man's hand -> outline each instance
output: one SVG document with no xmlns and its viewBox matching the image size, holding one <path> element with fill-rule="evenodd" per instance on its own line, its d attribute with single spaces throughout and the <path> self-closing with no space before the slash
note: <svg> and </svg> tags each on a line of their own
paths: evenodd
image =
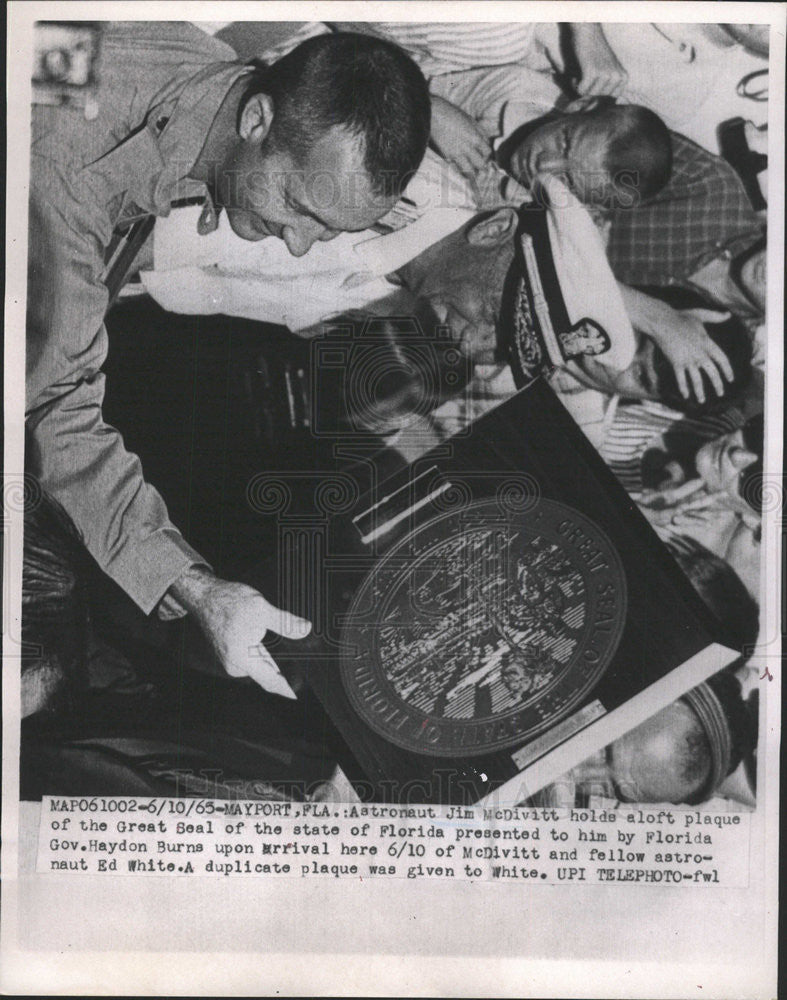
<svg viewBox="0 0 787 1000">
<path fill-rule="evenodd" d="M 690 481 L 653 490 L 645 490 L 639 494 L 632 494 L 632 498 L 642 507 L 655 511 L 669 511 L 671 517 L 677 506 L 691 497 L 695 497 L 698 492 L 703 489 L 704 485 L 702 479 L 696 478 Z"/>
<path fill-rule="evenodd" d="M 721 492 L 708 493 L 703 480 L 698 478 L 675 487 L 658 490 L 648 490 L 632 495 L 649 522 L 655 526 L 666 527 L 688 534 L 700 540 L 697 536 L 697 532 L 717 532 L 722 520 L 738 513 L 727 495 Z"/>
<path fill-rule="evenodd" d="M 680 393 L 689 400 L 692 388 L 699 403 L 705 403 L 705 395 L 702 376 L 704 370 L 719 398 L 725 394 L 724 379 L 734 382 L 734 372 L 726 354 L 708 335 L 704 326 L 704 322 L 717 323 L 728 319 L 730 314 L 704 309 L 678 311 L 661 301 L 618 282 L 626 309 L 634 327 L 651 338 L 658 346 L 672 365 Z"/>
<path fill-rule="evenodd" d="M 464 176 L 471 178 L 484 167 L 491 157 L 491 146 L 471 117 L 462 110 L 444 99 L 432 95 L 432 106 L 431 138 L 441 155 L 449 162 L 454 164 Z"/>
<path fill-rule="evenodd" d="M 587 22 L 571 24 L 571 32 L 573 47 L 581 75 L 579 80 L 573 82 L 579 95 L 606 95 L 617 97 L 624 89 L 628 80 L 628 75 L 607 42 L 600 24 Z"/>
<path fill-rule="evenodd" d="M 721 318 L 718 313 L 694 310 L 680 312 L 674 311 L 674 321 L 663 330 L 663 335 L 655 339 L 672 365 L 680 392 L 687 400 L 690 396 L 689 382 L 698 401 L 703 404 L 705 400 L 702 371 L 707 375 L 718 397 L 723 397 L 725 390 L 723 378 L 733 382 L 734 372 L 726 354 L 708 335 L 702 320 Z"/>
<path fill-rule="evenodd" d="M 222 580 L 203 567 L 192 566 L 169 588 L 173 595 L 199 623 L 219 661 L 231 677 L 249 676 L 265 690 L 292 699 L 296 697 L 262 641 L 269 630 L 285 637 L 295 639 L 304 638 L 312 628 L 309 622 L 272 605 L 254 589 L 244 584 Z"/>
</svg>

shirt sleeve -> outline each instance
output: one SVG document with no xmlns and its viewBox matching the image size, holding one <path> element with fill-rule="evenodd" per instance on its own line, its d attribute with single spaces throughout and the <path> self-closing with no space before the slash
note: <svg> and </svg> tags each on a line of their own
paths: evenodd
<svg viewBox="0 0 787 1000">
<path fill-rule="evenodd" d="M 112 232 L 108 214 L 91 195 L 85 174 L 34 154 L 31 172 L 28 272 L 26 447 L 28 468 L 71 516 L 95 562 L 148 614 L 188 566 L 205 563 L 170 522 L 164 500 L 144 479 L 139 458 L 126 450 L 120 433 L 105 423 L 102 416 L 105 377 L 100 369 L 107 355 L 107 336 L 103 321 L 108 295 L 100 280 L 104 248 Z M 183 610 L 165 601 L 161 617 L 172 617 Z"/>
</svg>

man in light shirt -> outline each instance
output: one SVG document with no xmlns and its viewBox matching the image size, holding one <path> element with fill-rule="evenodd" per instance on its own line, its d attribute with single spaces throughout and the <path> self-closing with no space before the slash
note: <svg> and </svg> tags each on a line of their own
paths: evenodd
<svg viewBox="0 0 787 1000">
<path fill-rule="evenodd" d="M 419 69 L 395 46 L 363 36 L 331 35 L 309 39 L 274 66 L 259 70 L 235 61 L 233 50 L 183 22 L 112 22 L 102 26 L 94 115 L 73 107 L 36 104 L 33 109 L 29 239 L 26 404 L 27 469 L 67 512 L 96 562 L 144 612 L 167 618 L 191 614 L 205 632 L 217 657 L 231 675 L 251 675 L 267 689 L 292 695 L 261 640 L 268 629 L 298 637 L 307 633 L 310 624 L 273 607 L 252 588 L 217 577 L 171 523 L 161 496 L 145 481 L 138 458 L 127 451 L 120 435 L 102 416 L 107 337 L 103 322 L 110 292 L 101 277 L 115 228 L 170 211 L 173 200 L 200 198 L 205 202 L 193 221 L 201 238 L 215 230 L 222 210 L 240 243 L 276 236 L 294 256 L 347 230 L 365 230 L 390 210 L 424 153 L 429 131 L 428 91 Z M 332 198 L 320 194 L 318 179 L 332 181 Z"/>
</svg>

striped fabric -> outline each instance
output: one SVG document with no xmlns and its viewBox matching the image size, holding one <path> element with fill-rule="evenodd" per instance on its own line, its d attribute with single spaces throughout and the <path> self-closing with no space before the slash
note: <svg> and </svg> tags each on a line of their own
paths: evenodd
<svg viewBox="0 0 787 1000">
<path fill-rule="evenodd" d="M 603 458 L 626 490 L 631 493 L 641 492 L 644 485 L 642 479 L 642 457 L 648 449 L 656 446 L 661 435 L 668 431 L 686 443 L 685 452 L 694 453 L 703 444 L 740 427 L 744 423 L 742 414 L 733 408 L 716 415 L 689 417 L 657 402 L 646 401 L 619 406 L 609 427 L 600 451 Z"/>
<path fill-rule="evenodd" d="M 405 49 L 419 65 L 427 78 L 448 73 L 483 67 L 525 62 L 533 49 L 534 36 L 537 25 L 533 23 L 443 23 L 381 22 L 369 26 Z"/>
</svg>

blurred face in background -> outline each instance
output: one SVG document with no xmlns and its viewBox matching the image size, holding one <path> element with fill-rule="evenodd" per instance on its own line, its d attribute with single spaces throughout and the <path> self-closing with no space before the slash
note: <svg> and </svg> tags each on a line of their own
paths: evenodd
<svg viewBox="0 0 787 1000">
<path fill-rule="evenodd" d="M 450 328 L 452 338 L 464 355 L 479 364 L 491 364 L 498 359 L 498 317 L 506 275 L 514 254 L 513 240 L 517 226 L 516 211 L 509 208 L 502 208 L 490 213 L 479 215 L 459 231 L 450 235 L 425 251 L 398 272 L 400 279 L 419 298 L 427 302 L 440 323 Z"/>
<path fill-rule="evenodd" d="M 596 117 L 580 113 L 565 115 L 555 121 L 544 124 L 525 137 L 510 155 L 510 171 L 521 182 L 531 187 L 538 175 L 559 176 L 580 200 L 591 205 L 604 205 L 615 188 L 606 165 L 609 139 L 608 128 Z"/>
<path fill-rule="evenodd" d="M 721 493 L 733 509 L 742 513 L 748 510 L 748 505 L 741 495 L 741 475 L 748 467 L 758 462 L 758 454 L 748 448 L 745 442 L 743 429 L 739 429 L 704 444 L 697 452 L 695 460 L 697 471 L 709 493 Z"/>
<path fill-rule="evenodd" d="M 709 778 L 707 773 L 694 778 L 687 777 L 687 759 L 700 724 L 691 708 L 679 700 L 663 709 L 659 713 L 616 741 L 607 748 L 607 760 L 611 779 L 621 800 L 631 802 L 685 802 L 699 792 Z"/>
</svg>

